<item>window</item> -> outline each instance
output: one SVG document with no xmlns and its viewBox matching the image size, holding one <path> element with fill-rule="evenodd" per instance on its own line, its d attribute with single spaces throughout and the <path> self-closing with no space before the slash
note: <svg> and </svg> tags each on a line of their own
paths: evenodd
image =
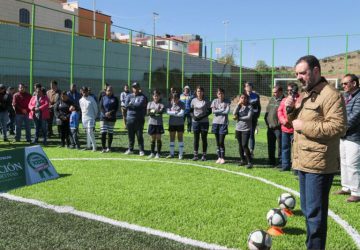
<svg viewBox="0 0 360 250">
<path fill-rule="evenodd" d="M 19 23 L 26 24 L 30 24 L 30 13 L 27 9 L 23 8 L 19 10 Z"/>
<path fill-rule="evenodd" d="M 157 44 L 158 46 L 165 45 L 165 41 L 157 41 Z"/>
<path fill-rule="evenodd" d="M 68 19 L 66 19 L 64 25 L 65 29 L 66 28 L 72 29 L 72 20 Z"/>
</svg>

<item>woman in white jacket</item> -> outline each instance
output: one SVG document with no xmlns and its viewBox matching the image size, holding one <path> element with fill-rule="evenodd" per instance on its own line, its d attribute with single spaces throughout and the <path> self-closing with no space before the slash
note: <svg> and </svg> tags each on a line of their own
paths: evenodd
<svg viewBox="0 0 360 250">
<path fill-rule="evenodd" d="M 98 108 L 97 104 L 95 100 L 92 96 L 89 96 L 89 91 L 87 87 L 83 87 L 82 90 L 83 95 L 79 102 L 81 111 L 82 113 L 82 120 L 83 126 L 86 131 L 87 135 L 87 147 L 84 149 L 89 151 L 92 143 L 92 151 L 96 151 L 96 144 L 94 132 L 95 125 L 95 121 L 98 114 Z"/>
</svg>

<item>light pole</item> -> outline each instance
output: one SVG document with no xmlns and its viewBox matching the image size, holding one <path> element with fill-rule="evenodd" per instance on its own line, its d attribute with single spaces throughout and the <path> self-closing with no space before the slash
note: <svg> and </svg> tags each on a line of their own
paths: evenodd
<svg viewBox="0 0 360 250">
<path fill-rule="evenodd" d="M 225 57 L 227 54 L 227 27 L 230 22 L 229 20 L 224 20 L 222 23 L 224 24 L 225 32 L 225 43 L 224 47 L 225 53 Z"/>
<path fill-rule="evenodd" d="M 96 37 L 96 0 L 93 0 L 93 37 Z"/>
<path fill-rule="evenodd" d="M 154 39 L 153 43 L 155 43 L 155 38 L 156 34 L 155 31 L 156 33 L 155 26 L 157 17 L 158 19 L 159 14 L 155 12 L 153 12 L 153 39 Z M 153 45 L 154 47 L 154 44 Z"/>
</svg>

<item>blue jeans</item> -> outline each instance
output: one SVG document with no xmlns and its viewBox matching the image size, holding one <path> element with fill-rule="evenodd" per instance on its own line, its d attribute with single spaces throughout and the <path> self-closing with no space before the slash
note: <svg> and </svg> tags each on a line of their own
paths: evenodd
<svg viewBox="0 0 360 250">
<path fill-rule="evenodd" d="M 292 166 L 291 159 L 291 145 L 293 138 L 293 133 L 288 133 L 282 132 L 282 138 L 281 136 L 282 144 L 282 170 L 290 170 Z"/>
<path fill-rule="evenodd" d="M 3 139 L 6 140 L 7 138 L 7 124 L 9 120 L 9 118 L 8 111 L 3 111 L 5 112 L 0 112 L 0 128 L 2 132 L 3 136 Z"/>
<path fill-rule="evenodd" d="M 28 115 L 16 114 L 15 118 L 16 126 L 16 132 L 15 139 L 16 141 L 20 141 L 21 136 L 21 132 L 22 124 L 25 123 L 26 139 L 26 141 L 31 142 L 31 134 L 30 121 L 28 117 Z"/>
<path fill-rule="evenodd" d="M 47 120 L 39 119 L 38 119 L 34 117 L 35 131 L 35 135 L 34 142 L 38 143 L 40 129 L 42 131 L 43 141 L 44 144 L 48 143 L 47 142 Z"/>
<path fill-rule="evenodd" d="M 327 228 L 327 223 L 329 199 L 329 194 L 333 179 L 334 175 L 332 174 L 316 174 L 299 171 L 298 172 L 300 188 L 300 193 L 301 209 L 306 219 L 307 237 L 306 241 L 307 249 L 325 249 L 326 242 Z"/>
</svg>

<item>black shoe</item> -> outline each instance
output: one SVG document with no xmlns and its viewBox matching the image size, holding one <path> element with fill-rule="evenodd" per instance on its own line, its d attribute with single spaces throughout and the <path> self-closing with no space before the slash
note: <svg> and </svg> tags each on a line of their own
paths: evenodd
<svg viewBox="0 0 360 250">
<path fill-rule="evenodd" d="M 238 165 L 241 166 L 245 166 L 246 164 L 247 163 L 243 160 L 241 160 Z"/>
</svg>

